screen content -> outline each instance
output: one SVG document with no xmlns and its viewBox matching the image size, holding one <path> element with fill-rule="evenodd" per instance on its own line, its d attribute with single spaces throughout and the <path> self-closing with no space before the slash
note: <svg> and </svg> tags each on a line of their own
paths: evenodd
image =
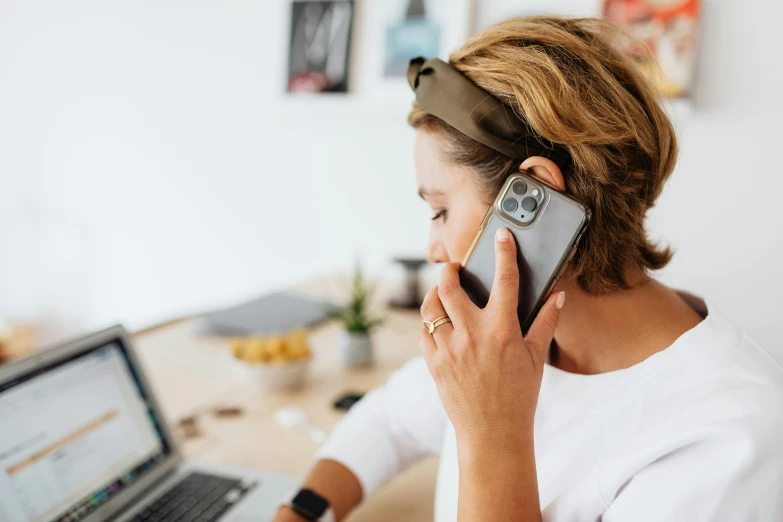
<svg viewBox="0 0 783 522">
<path fill-rule="evenodd" d="M 143 389 L 120 343 L 116 342 L 93 350 L 0 387 L 0 522 L 76 521 L 82 519 L 154 467 L 169 451 Z"/>
</svg>

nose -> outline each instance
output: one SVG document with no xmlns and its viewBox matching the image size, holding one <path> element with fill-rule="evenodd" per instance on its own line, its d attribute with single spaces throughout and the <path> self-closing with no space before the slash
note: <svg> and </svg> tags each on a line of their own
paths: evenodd
<svg viewBox="0 0 783 522">
<path fill-rule="evenodd" d="M 431 263 L 444 263 L 449 262 L 449 257 L 447 252 L 443 243 L 434 238 L 431 237 L 427 247 L 426 256 L 427 261 Z"/>
</svg>

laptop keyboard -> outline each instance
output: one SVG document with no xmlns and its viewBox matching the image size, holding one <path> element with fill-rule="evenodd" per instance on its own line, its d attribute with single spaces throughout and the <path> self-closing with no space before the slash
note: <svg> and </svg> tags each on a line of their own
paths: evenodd
<svg viewBox="0 0 783 522">
<path fill-rule="evenodd" d="M 136 516 L 131 522 L 157 522 L 161 521 L 170 522 L 211 522 L 216 520 L 243 497 L 253 487 L 238 480 L 198 473 L 191 473 L 156 500 Z"/>
</svg>

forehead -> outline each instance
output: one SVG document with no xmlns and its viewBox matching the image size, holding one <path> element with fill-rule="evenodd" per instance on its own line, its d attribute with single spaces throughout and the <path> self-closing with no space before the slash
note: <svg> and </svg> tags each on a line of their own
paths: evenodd
<svg viewBox="0 0 783 522">
<path fill-rule="evenodd" d="M 415 143 L 414 156 L 417 179 L 419 187 L 425 190 L 447 192 L 471 182 L 470 174 L 466 168 L 455 165 L 445 160 L 442 148 L 438 138 L 430 133 L 423 130 L 418 130 Z"/>
</svg>

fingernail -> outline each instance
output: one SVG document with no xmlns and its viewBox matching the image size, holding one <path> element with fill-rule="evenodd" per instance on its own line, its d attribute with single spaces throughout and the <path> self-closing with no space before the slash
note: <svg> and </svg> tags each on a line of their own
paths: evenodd
<svg viewBox="0 0 783 522">
<path fill-rule="evenodd" d="M 564 291 L 561 291 L 558 296 L 556 300 L 554 305 L 556 309 L 561 310 L 565 302 L 566 294 Z"/>
<path fill-rule="evenodd" d="M 496 233 L 496 236 L 497 240 L 503 242 L 510 241 L 511 237 L 511 235 L 507 228 L 499 228 Z"/>
</svg>

